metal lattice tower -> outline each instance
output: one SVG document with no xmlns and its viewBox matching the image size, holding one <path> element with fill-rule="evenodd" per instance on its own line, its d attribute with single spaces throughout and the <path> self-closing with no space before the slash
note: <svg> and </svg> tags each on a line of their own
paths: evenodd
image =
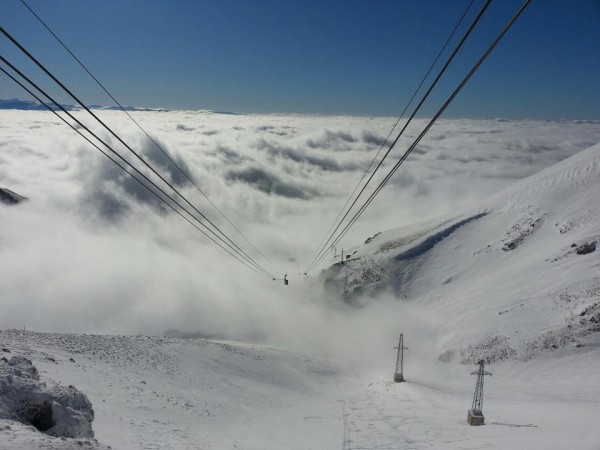
<svg viewBox="0 0 600 450">
<path fill-rule="evenodd" d="M 473 400 L 471 411 L 473 412 L 473 414 L 482 416 L 483 392 L 484 376 L 489 375 L 493 375 L 485 370 L 485 361 L 483 360 L 478 361 L 479 366 L 478 370 L 471 373 L 471 375 L 477 375 L 477 380 Z"/>
<path fill-rule="evenodd" d="M 394 382 L 404 382 L 403 371 L 403 354 L 404 350 L 408 348 L 403 345 L 403 333 L 401 333 L 399 338 L 399 342 L 398 346 L 393 348 L 398 349 L 396 367 L 394 377 Z"/>
</svg>

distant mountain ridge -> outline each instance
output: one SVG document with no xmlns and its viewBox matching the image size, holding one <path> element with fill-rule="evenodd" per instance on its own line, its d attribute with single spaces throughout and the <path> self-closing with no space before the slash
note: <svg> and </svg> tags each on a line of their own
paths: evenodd
<svg viewBox="0 0 600 450">
<path fill-rule="evenodd" d="M 11 109 L 16 110 L 25 110 L 44 111 L 48 109 L 42 104 L 36 101 L 26 100 L 22 100 L 15 98 L 11 99 L 0 99 L 0 110 L 7 110 Z M 123 108 L 127 111 L 161 111 L 165 112 L 170 110 L 162 108 L 142 108 L 130 106 L 124 106 Z M 95 105 L 88 105 L 88 108 L 99 110 L 120 110 L 121 108 L 117 106 L 106 106 L 93 104 Z M 61 104 L 66 110 L 71 111 L 81 110 L 82 108 L 77 105 Z M 54 109 L 59 109 L 51 105 L 50 105 Z"/>
</svg>

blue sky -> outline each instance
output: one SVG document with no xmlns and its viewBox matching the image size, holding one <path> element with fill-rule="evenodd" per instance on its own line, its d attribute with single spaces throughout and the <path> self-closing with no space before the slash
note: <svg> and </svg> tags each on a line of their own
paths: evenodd
<svg viewBox="0 0 600 450">
<path fill-rule="evenodd" d="M 27 0 L 31 6 L 123 104 L 178 109 L 207 109 L 246 112 L 282 112 L 395 116 L 400 113 L 424 73 L 469 2 L 465 0 L 370 0 L 326 0 L 112 1 Z M 535 0 L 454 103 L 444 117 L 494 117 L 556 119 L 600 119 L 600 3 L 596 0 Z M 0 24 L 89 103 L 110 104 L 109 100 L 18 0 L 1 0 Z M 430 116 L 520 4 L 521 0 L 495 0 L 472 38 L 421 114 Z M 52 86 L 2 37 L 0 41 L 0 52 L 48 87 Z M 3 75 L 0 79 L 0 98 L 28 98 Z M 483 0 L 475 0 L 469 19 L 480 9 Z M 67 97 L 58 95 L 61 100 L 72 104 Z"/>
</svg>

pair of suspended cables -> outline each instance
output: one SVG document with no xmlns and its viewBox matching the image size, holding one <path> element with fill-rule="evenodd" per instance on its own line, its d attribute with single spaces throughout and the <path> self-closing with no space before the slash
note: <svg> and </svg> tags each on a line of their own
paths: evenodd
<svg viewBox="0 0 600 450">
<path fill-rule="evenodd" d="M 438 53 L 409 100 L 395 123 L 366 169 L 348 198 L 321 241 L 318 245 L 316 250 L 312 257 L 311 263 L 313 263 L 327 244 L 326 240 L 334 227 L 344 212 L 357 191 L 382 151 L 386 146 L 390 138 L 394 132 L 426 80 L 435 66 L 467 14 L 471 8 L 475 0 L 471 0 Z M 363 190 L 382 164 L 380 163 L 374 171 L 372 175 L 365 185 Z M 381 162 L 390 153 L 388 151 Z M 406 125 L 398 137 L 398 139 L 406 127 Z M 311 267 L 310 263 L 307 272 Z"/>
<path fill-rule="evenodd" d="M 137 175 L 135 179 L 153 194 L 159 198 L 172 209 L 178 211 L 182 217 L 187 218 L 171 204 L 164 199 L 167 198 L 176 205 L 197 223 L 203 230 L 203 234 L 237 260 L 255 272 L 267 278 L 276 279 L 273 275 L 245 252 L 200 211 L 180 192 L 167 180 L 161 175 L 85 105 L 59 80 L 28 51 L 0 26 L 0 32 L 7 38 L 23 53 L 56 83 L 87 112 L 93 117 L 113 136 L 122 144 L 155 175 L 174 192 L 174 196 L 169 194 L 123 157 L 108 144 L 100 138 L 18 69 L 1 55 L 0 60 L 31 86 L 50 101 L 54 105 L 54 109 L 35 95 L 35 98 L 63 119 L 55 110 L 57 108 L 70 117 L 78 126 L 86 131 L 125 164 L 125 166 L 115 162 L 114 158 L 109 158 L 128 174 L 134 176 L 127 168 L 131 168 Z M 25 86 L 3 69 L 4 73 L 24 88 L 31 93 Z M 74 126 L 63 120 L 70 126 L 80 133 Z M 176 197 L 180 198 L 187 206 L 183 205 Z M 198 215 L 208 223 L 210 227 L 201 220 Z M 142 182 L 139 176 L 147 182 Z M 157 191 L 163 195 L 158 195 Z M 98 149 L 97 145 L 93 146 Z M 103 154 L 107 154 L 101 150 Z"/>
<path fill-rule="evenodd" d="M 459 42 L 454 49 L 420 101 L 380 161 L 348 208 L 346 209 L 347 205 L 370 168 L 377 156 L 376 156 L 352 194 L 349 198 L 344 207 L 330 228 L 324 239 L 325 243 L 321 244 L 304 273 L 310 272 L 325 256 L 329 250 L 334 244 L 328 245 L 334 237 L 335 234 L 351 211 L 392 150 L 428 97 L 470 35 L 481 18 L 489 6 L 492 0 L 486 0 L 486 1 Z M 472 4 L 472 1 L 459 20 L 432 64 L 403 111 L 403 115 L 418 92 L 439 58 L 444 51 L 450 41 L 466 15 Z M 346 213 L 339 219 L 345 209 Z"/>
<path fill-rule="evenodd" d="M 44 101 L 8 72 L 4 68 L 0 67 L 0 71 L 4 73 L 7 77 L 11 79 L 40 103 L 76 132 L 116 165 L 130 175 L 141 185 L 160 201 L 202 233 L 209 239 L 233 257 L 238 259 L 234 253 L 223 247 L 202 229 L 164 199 L 144 183 L 141 178 L 129 172 L 126 165 L 122 164 L 100 148 L 98 145 L 93 142 L 75 126 L 57 113 L 56 108 L 60 109 L 60 105 L 52 99 L 53 107 Z M 240 260 L 241 263 L 261 276 L 265 276 L 263 273 L 258 271 L 253 267 L 249 265 L 244 261 Z M 89 132 L 88 128 L 83 126 L 81 127 Z M 36 87 L 36 89 L 43 93 L 42 90 Z M 48 95 L 44 93 L 43 95 Z"/>
<path fill-rule="evenodd" d="M 272 264 L 272 263 L 245 235 L 217 206 L 199 186 L 194 182 L 190 176 L 168 153 L 134 118 L 127 110 L 90 71 L 83 63 L 46 23 L 27 3 L 25 0 L 20 1 L 42 25 L 69 54 L 78 64 L 114 102 L 144 134 L 169 161 L 187 180 L 210 204 L 220 215 L 259 255 Z"/>
<path fill-rule="evenodd" d="M 452 93 L 419 135 L 405 152 L 372 193 L 352 217 L 341 231 L 334 237 L 335 232 L 339 229 L 343 221 L 348 215 L 360 196 L 364 191 L 366 184 L 361 191 L 329 238 L 318 253 L 305 272 L 305 274 L 314 269 L 325 257 L 329 249 L 336 245 L 346 234 L 387 183 L 401 165 L 403 163 L 436 121 L 443 113 L 458 94 L 504 36 L 529 5 L 532 0 L 525 0 L 523 4 L 512 17 L 464 78 L 458 86 Z M 409 120 L 413 120 L 412 119 L 441 76 L 468 36 L 470 32 L 487 7 L 490 1 L 488 1 L 467 33 L 463 38 L 417 107 Z M 385 158 L 398 141 L 397 137 L 384 157 Z M 372 179 L 372 175 L 367 182 L 367 184 Z M 326 245 L 331 241 L 331 243 L 327 248 Z M 377 168 L 381 166 L 382 160 Z M 406 124 L 401 132 L 406 128 Z"/>
<path fill-rule="evenodd" d="M 177 213 L 190 223 L 218 246 L 252 270 L 262 276 L 271 278 L 271 275 L 261 269 L 248 258 L 239 258 L 239 253 L 236 257 L 235 249 L 202 223 L 197 217 L 184 207 L 174 198 L 157 185 L 144 174 L 124 158 L 108 144 L 94 133 L 60 104 L 7 60 L 0 55 L 0 60 L 11 69 L 26 82 L 49 100 L 53 107 L 36 95 L 13 76 L 9 74 L 6 70 L 0 67 L 1 71 L 18 84 L 37 100 L 52 112 L 118 166 L 131 176 L 152 194 L 168 207 Z M 102 144 L 123 163 L 120 163 L 96 145 L 86 136 L 81 133 L 80 128 L 86 131 Z M 170 203 L 164 199 L 167 198 L 178 206 L 203 227 L 205 229 L 200 228 L 187 217 L 185 216 Z M 61 111 L 74 121 L 76 126 L 69 122 L 57 113 L 57 109 Z M 154 187 L 162 196 L 150 188 L 149 185 Z M 204 230 L 211 232 L 212 236 L 206 233 Z M 134 173 L 130 173 L 129 168 L 133 169 Z"/>
</svg>

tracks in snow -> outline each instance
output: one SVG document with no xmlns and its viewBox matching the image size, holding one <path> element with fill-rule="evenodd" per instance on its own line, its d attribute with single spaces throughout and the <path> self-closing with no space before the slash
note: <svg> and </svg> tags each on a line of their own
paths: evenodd
<svg viewBox="0 0 600 450">
<path fill-rule="evenodd" d="M 340 404 L 343 426 L 342 450 L 365 450 L 369 449 L 392 450 L 418 450 L 417 442 L 400 430 L 402 422 L 396 423 L 389 419 L 393 416 L 386 414 L 385 407 L 390 405 L 379 405 L 371 389 L 362 390 L 357 392 L 353 391 L 350 384 L 336 377 L 335 381 L 341 398 L 337 400 Z"/>
</svg>

